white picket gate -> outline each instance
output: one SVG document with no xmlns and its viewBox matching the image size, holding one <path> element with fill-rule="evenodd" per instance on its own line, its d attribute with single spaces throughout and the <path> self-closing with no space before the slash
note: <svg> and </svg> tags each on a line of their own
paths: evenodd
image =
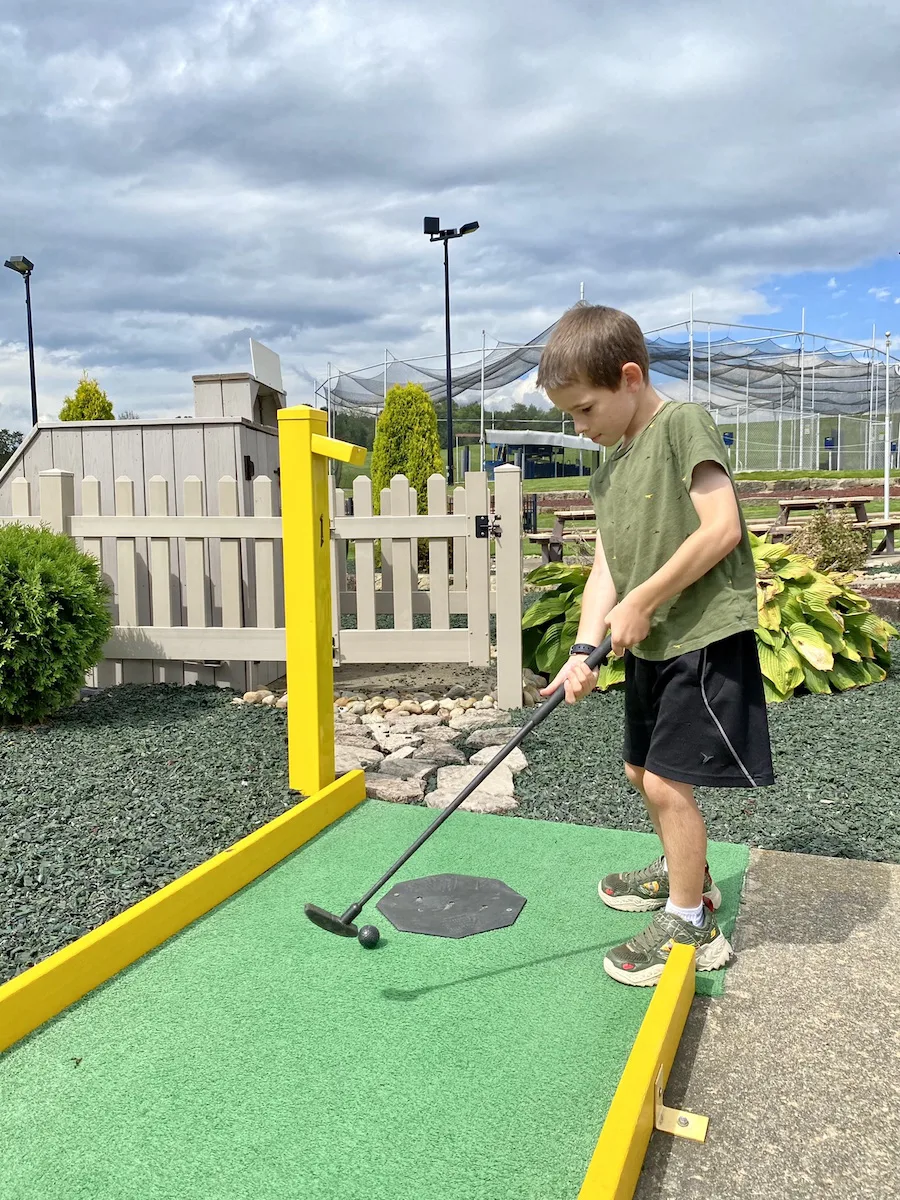
<svg viewBox="0 0 900 1200">
<path fill-rule="evenodd" d="M 496 469 L 493 514 L 486 473 L 466 472 L 465 485 L 454 489 L 449 513 L 446 479 L 435 473 L 428 481 L 427 514 L 417 514 L 417 493 L 401 474 L 380 495 L 380 516 L 373 515 L 371 479 L 361 476 L 353 482 L 353 516 L 345 516 L 345 492 L 332 488 L 332 572 L 333 624 L 336 663 L 415 663 L 454 662 L 483 667 L 491 663 L 490 615 L 495 613 L 499 704 L 506 708 L 521 704 L 521 610 L 522 576 L 521 470 L 512 466 Z M 428 588 L 419 588 L 418 542 L 428 543 Z M 451 613 L 466 616 L 466 628 L 450 628 Z M 341 615 L 355 615 L 356 629 L 341 629 Z M 355 573 L 347 572 L 348 542 L 354 546 Z M 377 616 L 392 616 L 393 628 L 378 628 Z M 415 628 L 414 616 L 427 615 L 428 628 Z M 375 543 L 380 543 L 381 569 L 376 571 Z M 495 569 L 492 589 L 491 548 L 493 542 Z"/>
</svg>

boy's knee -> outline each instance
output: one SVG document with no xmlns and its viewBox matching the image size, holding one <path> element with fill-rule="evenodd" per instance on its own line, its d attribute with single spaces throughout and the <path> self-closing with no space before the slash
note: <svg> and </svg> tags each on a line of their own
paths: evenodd
<svg viewBox="0 0 900 1200">
<path fill-rule="evenodd" d="M 693 802 L 693 786 L 669 780 L 646 770 L 643 773 L 643 790 L 648 799 L 654 806 L 661 807 L 666 806 L 670 807 L 679 806 L 686 802 Z"/>
<path fill-rule="evenodd" d="M 631 784 L 638 790 L 643 790 L 644 769 L 635 766 L 627 762 L 624 765 L 626 777 Z"/>
</svg>

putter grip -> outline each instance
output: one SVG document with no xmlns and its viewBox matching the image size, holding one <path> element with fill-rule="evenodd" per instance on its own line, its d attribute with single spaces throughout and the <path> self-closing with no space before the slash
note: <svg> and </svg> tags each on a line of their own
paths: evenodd
<svg viewBox="0 0 900 1200">
<path fill-rule="evenodd" d="M 542 722 L 563 700 L 565 696 L 565 682 L 562 682 L 537 710 L 522 728 L 529 731 Z M 593 670 L 598 668 L 606 659 L 611 651 L 611 637 L 607 636 L 599 646 L 587 656 L 585 662 L 589 669 Z"/>
</svg>

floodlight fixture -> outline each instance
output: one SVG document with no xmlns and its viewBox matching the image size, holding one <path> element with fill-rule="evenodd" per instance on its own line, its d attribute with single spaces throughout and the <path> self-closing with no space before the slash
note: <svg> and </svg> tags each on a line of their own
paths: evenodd
<svg viewBox="0 0 900 1200">
<path fill-rule="evenodd" d="M 441 229 L 439 217 L 425 217 L 423 221 L 423 233 L 429 237 L 431 242 L 442 241 L 444 245 L 445 321 L 445 345 L 446 361 L 445 374 L 446 380 L 448 483 L 453 486 L 454 478 L 453 413 L 451 365 L 450 315 L 449 270 L 448 250 L 449 240 L 463 236 L 476 231 L 480 227 L 477 221 L 468 222 L 458 229 Z"/>
<path fill-rule="evenodd" d="M 32 325 L 30 285 L 30 277 L 35 266 L 26 256 L 14 256 L 5 261 L 4 266 L 23 276 L 25 286 L 27 321 L 30 372 L 32 419 L 34 427 L 38 424 L 36 383 L 34 357 L 34 345 Z"/>
</svg>

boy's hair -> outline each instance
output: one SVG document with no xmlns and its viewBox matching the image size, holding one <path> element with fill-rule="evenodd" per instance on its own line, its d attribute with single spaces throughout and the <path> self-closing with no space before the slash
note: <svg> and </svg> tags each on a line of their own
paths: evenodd
<svg viewBox="0 0 900 1200">
<path fill-rule="evenodd" d="M 622 367 L 629 362 L 635 362 L 643 371 L 645 382 L 649 382 L 649 358 L 642 331 L 635 320 L 623 312 L 609 307 L 579 302 L 560 318 L 541 356 L 536 383 L 540 389 L 565 387 L 579 382 L 616 391 L 620 387 Z"/>
</svg>

